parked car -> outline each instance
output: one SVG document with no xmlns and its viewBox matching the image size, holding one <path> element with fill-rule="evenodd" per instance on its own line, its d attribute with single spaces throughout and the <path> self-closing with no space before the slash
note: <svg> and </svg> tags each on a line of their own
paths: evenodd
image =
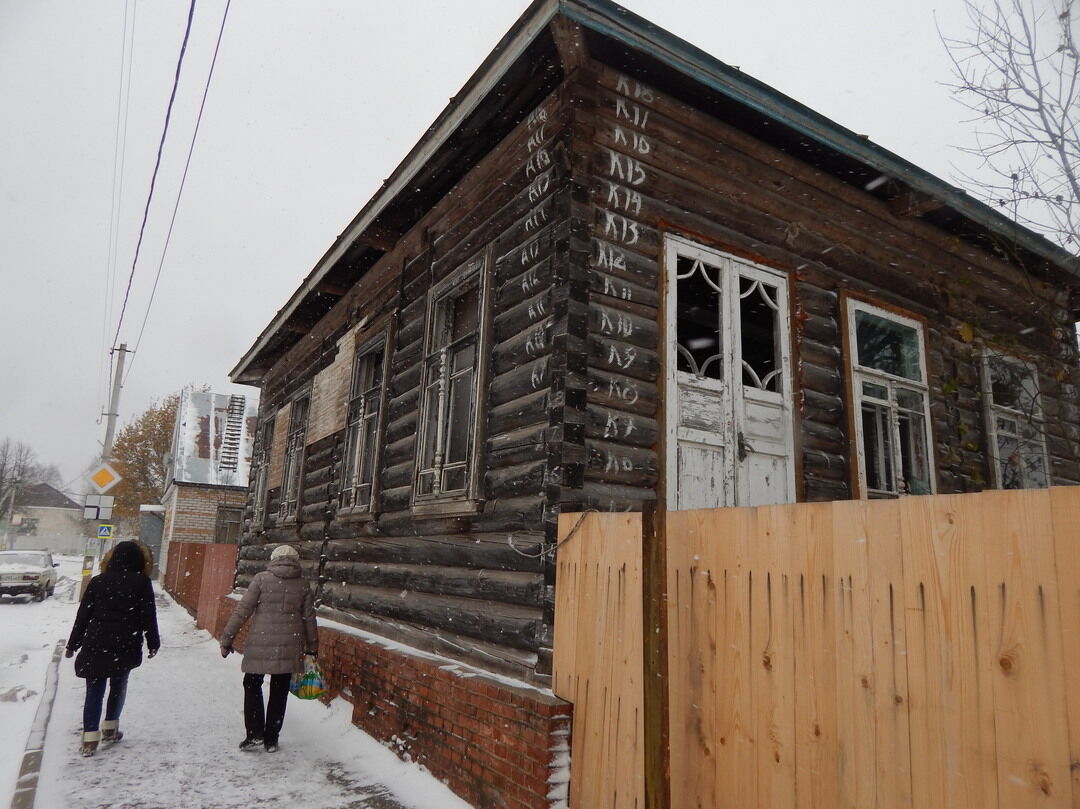
<svg viewBox="0 0 1080 809">
<path fill-rule="evenodd" d="M 50 552 L 44 551 L 0 551 L 0 596 L 10 595 L 31 594 L 35 600 L 40 601 L 53 594 L 57 580 L 56 568 L 60 566 L 54 562 Z"/>
</svg>

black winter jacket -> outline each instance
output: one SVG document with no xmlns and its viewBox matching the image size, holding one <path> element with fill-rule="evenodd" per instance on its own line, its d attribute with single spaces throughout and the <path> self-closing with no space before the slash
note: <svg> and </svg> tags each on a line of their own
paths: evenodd
<svg viewBox="0 0 1080 809">
<path fill-rule="evenodd" d="M 69 651 L 80 650 L 74 664 L 77 677 L 91 679 L 115 676 L 139 666 L 142 660 L 142 646 L 144 634 L 148 650 L 155 654 L 160 646 L 153 589 L 150 579 L 144 573 L 131 570 L 114 570 L 112 565 L 107 571 L 91 579 L 79 608 L 67 645 Z"/>
</svg>

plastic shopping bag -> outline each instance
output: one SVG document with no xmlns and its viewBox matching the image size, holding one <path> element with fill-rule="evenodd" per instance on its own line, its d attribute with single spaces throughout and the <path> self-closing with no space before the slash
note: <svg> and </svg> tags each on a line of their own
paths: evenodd
<svg viewBox="0 0 1080 809">
<path fill-rule="evenodd" d="M 307 655 L 304 658 L 304 671 L 293 674 L 290 683 L 290 692 L 302 699 L 316 699 L 326 693 L 326 682 L 322 672 L 313 656 Z"/>
</svg>

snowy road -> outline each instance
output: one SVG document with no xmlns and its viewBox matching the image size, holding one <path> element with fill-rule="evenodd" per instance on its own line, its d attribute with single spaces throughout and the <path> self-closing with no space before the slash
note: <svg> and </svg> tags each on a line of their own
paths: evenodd
<svg viewBox="0 0 1080 809">
<path fill-rule="evenodd" d="M 350 724 L 351 705 L 338 699 L 330 706 L 290 698 L 279 753 L 241 753 L 236 747 L 243 735 L 240 657 L 221 660 L 215 641 L 205 631 L 197 630 L 187 613 L 168 598 L 159 596 L 159 621 L 162 637 L 162 652 L 132 673 L 121 723 L 126 739 L 88 759 L 77 756 L 84 684 L 74 676 L 71 659 L 61 661 L 58 690 L 47 737 L 35 809 L 175 809 L 235 809 L 303 806 L 307 809 L 468 809 L 468 805 L 419 767 L 400 761 L 393 753 Z M 0 802 L 8 804 L 53 647 L 68 632 L 76 610 L 72 598 L 78 561 L 57 590 L 57 597 L 40 604 L 0 603 L 0 619 L 4 627 L 0 644 L 0 756 Z"/>
</svg>

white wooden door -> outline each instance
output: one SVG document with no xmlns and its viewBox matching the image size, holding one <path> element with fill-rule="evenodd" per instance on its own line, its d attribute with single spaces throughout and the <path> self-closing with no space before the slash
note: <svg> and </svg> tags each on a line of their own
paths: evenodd
<svg viewBox="0 0 1080 809">
<path fill-rule="evenodd" d="M 670 510 L 791 502 L 795 500 L 788 292 L 786 275 L 670 235 L 665 240 L 666 318 L 667 493 Z"/>
</svg>

